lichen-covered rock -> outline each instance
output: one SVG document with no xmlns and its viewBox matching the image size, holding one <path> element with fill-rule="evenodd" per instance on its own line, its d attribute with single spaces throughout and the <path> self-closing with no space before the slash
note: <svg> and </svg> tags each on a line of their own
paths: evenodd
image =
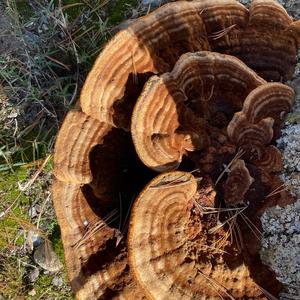
<svg viewBox="0 0 300 300">
<path fill-rule="evenodd" d="M 300 124 L 296 124 L 288 126 L 286 128 L 282 130 L 282 134 L 281 138 L 277 141 L 278 145 L 282 150 L 283 148 L 283 153 L 285 161 L 284 167 L 286 171 L 293 172 L 300 172 L 300 139 L 299 141 L 300 133 Z"/>
<path fill-rule="evenodd" d="M 295 203 L 284 208 L 280 207 L 276 207 L 269 210 L 262 216 L 262 224 L 264 233 L 264 237 L 262 241 L 262 246 L 261 255 L 263 260 L 274 270 L 279 281 L 286 285 L 291 293 L 296 294 L 300 292 L 300 255 L 299 257 L 300 249 L 300 199 Z"/>
<path fill-rule="evenodd" d="M 295 99 L 295 104 L 291 113 L 287 115 L 285 127 L 282 131 L 282 135 L 277 141 L 278 148 L 282 151 L 283 157 L 283 169 L 280 176 L 284 184 L 284 188 L 297 198 L 297 202 L 286 207 L 275 207 L 267 210 L 263 215 L 261 219 L 264 233 L 262 241 L 262 247 L 261 254 L 262 258 L 275 272 L 279 280 L 285 284 L 289 295 L 282 294 L 281 299 L 296 299 L 300 298 L 300 260 L 299 256 L 300 250 L 300 159 L 300 74 L 300 61 L 298 55 L 298 63 L 292 81 L 288 83 L 294 88 L 296 94 Z M 286 7 L 290 7 L 294 13 L 293 15 L 297 15 L 296 6 L 300 5 L 299 1 L 279 1 L 286 3 Z"/>
</svg>

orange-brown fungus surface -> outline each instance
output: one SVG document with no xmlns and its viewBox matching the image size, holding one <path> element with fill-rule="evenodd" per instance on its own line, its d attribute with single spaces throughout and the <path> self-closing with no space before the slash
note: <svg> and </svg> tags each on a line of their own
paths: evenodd
<svg viewBox="0 0 300 300">
<path fill-rule="evenodd" d="M 100 54 L 87 78 L 81 93 L 78 107 L 69 111 L 58 134 L 55 146 L 54 167 L 53 200 L 61 231 L 69 280 L 77 299 L 269 299 L 277 296 L 283 289 L 274 272 L 262 263 L 259 254 L 262 232 L 260 217 L 267 207 L 290 204 L 294 199 L 284 190 L 277 174 L 282 168 L 282 156 L 275 143 L 280 134 L 285 114 L 291 109 L 294 99 L 294 91 L 282 82 L 290 79 L 295 68 L 296 55 L 300 42 L 300 23 L 291 19 L 283 8 L 274 0 L 252 0 L 249 10 L 236 0 L 173 1 L 136 20 L 115 35 Z"/>
<path fill-rule="evenodd" d="M 250 92 L 266 82 L 239 60 L 231 56 L 210 52 L 203 51 L 192 53 L 184 54 L 177 62 L 172 72 L 166 73 L 159 77 L 155 76 L 151 77 L 146 84 L 141 95 L 137 101 L 132 115 L 131 130 L 136 150 L 141 160 L 149 167 L 158 171 L 166 171 L 172 169 L 180 164 L 183 155 L 190 151 L 199 150 L 208 146 L 214 126 L 224 127 L 232 117 L 234 112 L 242 108 L 243 102 Z"/>
<path fill-rule="evenodd" d="M 175 171 L 162 174 L 151 181 L 136 199 L 132 212 L 129 230 L 128 244 L 129 260 L 134 276 L 139 283 L 149 299 L 212 299 L 221 297 L 225 299 L 244 299 L 250 297 L 257 299 L 266 299 L 261 287 L 268 288 L 270 292 L 276 293 L 280 289 L 280 284 L 274 285 L 274 277 L 261 262 L 256 265 L 260 269 L 255 275 L 248 265 L 253 258 L 246 250 L 241 254 L 237 246 L 226 239 L 226 235 L 230 234 L 226 225 L 220 224 L 218 216 L 207 203 L 198 204 L 197 200 L 202 189 L 201 180 L 198 185 L 196 179 L 189 173 Z M 234 218 L 239 209 L 225 214 Z M 221 210 L 221 215 L 226 212 Z M 242 229 L 239 234 L 243 235 Z"/>
</svg>

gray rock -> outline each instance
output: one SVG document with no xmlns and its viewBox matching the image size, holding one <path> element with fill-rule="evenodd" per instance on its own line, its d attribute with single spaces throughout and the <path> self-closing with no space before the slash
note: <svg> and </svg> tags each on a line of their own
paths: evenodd
<svg viewBox="0 0 300 300">
<path fill-rule="evenodd" d="M 33 206 L 32 205 L 29 209 L 28 213 L 30 217 L 30 218 L 34 218 L 37 217 L 38 214 L 35 207 Z"/>
<path fill-rule="evenodd" d="M 35 248 L 39 246 L 41 244 L 42 240 L 42 239 L 37 232 L 33 231 L 34 230 L 29 230 L 26 238 L 26 242 L 27 246 L 30 250 L 31 251 Z"/>
<path fill-rule="evenodd" d="M 34 253 L 34 261 L 44 269 L 50 272 L 54 273 L 60 271 L 63 267 L 58 257 L 54 251 L 52 247 L 51 243 L 52 242 L 46 241 L 37 247 Z"/>
</svg>

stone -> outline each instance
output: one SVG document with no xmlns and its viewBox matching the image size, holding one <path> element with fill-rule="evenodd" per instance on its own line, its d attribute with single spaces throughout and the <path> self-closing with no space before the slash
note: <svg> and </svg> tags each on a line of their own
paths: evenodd
<svg viewBox="0 0 300 300">
<path fill-rule="evenodd" d="M 58 257 L 54 251 L 52 247 L 51 242 L 47 241 L 46 241 L 37 247 L 34 253 L 34 259 L 35 263 L 36 263 L 44 269 L 48 271 L 53 273 L 57 272 L 61 270 L 63 266 Z"/>
</svg>

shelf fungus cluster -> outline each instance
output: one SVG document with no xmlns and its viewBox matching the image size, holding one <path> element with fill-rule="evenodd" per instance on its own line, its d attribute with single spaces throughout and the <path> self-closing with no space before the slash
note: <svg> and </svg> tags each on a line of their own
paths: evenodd
<svg viewBox="0 0 300 300">
<path fill-rule="evenodd" d="M 96 61 L 84 85 L 78 106 L 68 113 L 59 132 L 55 147 L 53 197 L 56 211 L 61 230 L 69 279 L 77 299 L 273 299 L 285 288 L 276 280 L 276 276 L 261 260 L 259 254 L 261 235 L 260 216 L 268 206 L 289 204 L 294 200 L 284 189 L 276 173 L 282 169 L 282 155 L 274 144 L 280 133 L 285 114 L 291 109 L 294 99 L 294 91 L 282 82 L 291 78 L 296 64 L 296 55 L 300 42 L 300 23 L 291 19 L 283 8 L 275 0 L 253 0 L 248 10 L 236 0 L 174 1 L 135 21 L 117 34 L 106 46 Z"/>
</svg>

